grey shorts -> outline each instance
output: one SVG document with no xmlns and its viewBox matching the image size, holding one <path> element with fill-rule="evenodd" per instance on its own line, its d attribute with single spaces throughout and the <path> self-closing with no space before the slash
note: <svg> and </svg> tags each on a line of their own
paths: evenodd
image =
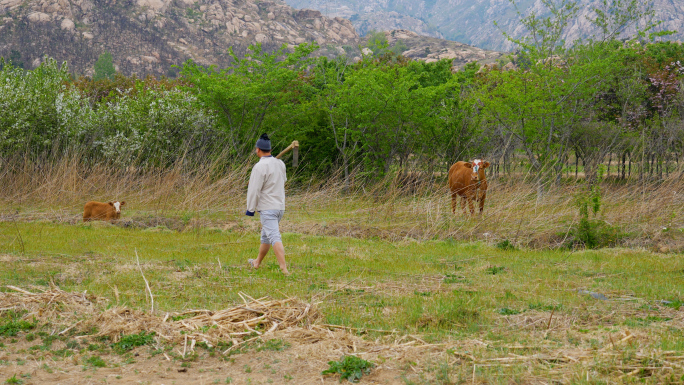
<svg viewBox="0 0 684 385">
<path fill-rule="evenodd" d="M 270 244 L 272 245 L 278 242 L 282 242 L 280 233 L 279 228 L 279 221 L 283 218 L 284 212 L 283 210 L 264 210 L 260 212 L 260 218 L 262 226 L 261 239 L 261 244 Z"/>
</svg>

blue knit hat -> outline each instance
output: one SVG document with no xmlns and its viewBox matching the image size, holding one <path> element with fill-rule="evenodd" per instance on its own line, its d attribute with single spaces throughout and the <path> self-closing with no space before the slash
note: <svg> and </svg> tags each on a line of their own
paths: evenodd
<svg viewBox="0 0 684 385">
<path fill-rule="evenodd" d="M 263 133 L 256 143 L 256 147 L 263 151 L 270 152 L 271 150 L 271 143 L 270 139 L 266 133 Z"/>
</svg>

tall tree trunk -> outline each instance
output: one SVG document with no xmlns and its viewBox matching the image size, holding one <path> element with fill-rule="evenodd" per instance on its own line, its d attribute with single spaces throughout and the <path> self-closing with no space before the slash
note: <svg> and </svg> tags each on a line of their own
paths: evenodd
<svg viewBox="0 0 684 385">
<path fill-rule="evenodd" d="M 655 155 L 652 153 L 651 153 L 649 155 L 649 170 L 648 168 L 649 175 L 648 173 L 649 178 L 653 178 L 654 166 L 653 167 Z"/>
<path fill-rule="evenodd" d="M 343 157 L 344 177 L 344 185 L 343 190 L 346 194 L 349 190 L 350 185 L 349 176 L 349 167 L 347 158 Z"/>
<path fill-rule="evenodd" d="M 665 161 L 664 166 L 665 171 L 666 179 L 669 178 L 669 155 L 668 157 L 666 153 L 665 157 Z"/>
</svg>

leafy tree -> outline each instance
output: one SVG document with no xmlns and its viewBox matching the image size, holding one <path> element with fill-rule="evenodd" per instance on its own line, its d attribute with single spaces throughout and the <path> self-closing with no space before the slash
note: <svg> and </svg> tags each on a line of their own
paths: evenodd
<svg viewBox="0 0 684 385">
<path fill-rule="evenodd" d="M 367 47 L 373 52 L 373 56 L 378 57 L 391 53 L 395 57 L 399 56 L 409 49 L 405 42 L 401 40 L 397 40 L 391 48 L 385 32 L 372 30 L 367 33 L 368 40 Z"/>
<path fill-rule="evenodd" d="M 518 140 L 537 179 L 540 196 L 546 183 L 550 181 L 552 176 L 560 174 L 574 128 L 597 119 L 595 104 L 596 95 L 604 92 L 612 86 L 615 70 L 624 60 L 624 52 L 630 50 L 614 39 L 619 33 L 648 15 L 648 10 L 642 10 L 637 0 L 603 0 L 593 10 L 596 16 L 588 20 L 597 27 L 599 37 L 570 44 L 564 40 L 565 33 L 578 14 L 577 2 L 566 0 L 557 1 L 543 0 L 548 16 L 542 17 L 533 11 L 526 15 L 518 11 L 521 22 L 529 34 L 518 39 L 507 34 L 507 38 L 518 46 L 525 65 L 525 70 L 508 72 L 490 71 L 482 82 L 484 94 L 480 97 L 491 123 L 500 125 Z"/>
<path fill-rule="evenodd" d="M 113 63 L 113 58 L 111 54 L 107 51 L 103 52 L 105 53 L 100 54 L 94 66 L 94 73 L 93 80 L 99 80 L 108 79 L 113 80 L 115 76 L 116 72 Z"/>
<path fill-rule="evenodd" d="M 372 30 L 367 33 L 368 40 L 367 47 L 372 51 L 374 55 L 379 56 L 386 52 L 389 47 L 388 41 L 386 36 L 384 32 Z"/>
<path fill-rule="evenodd" d="M 299 91 L 303 76 L 310 61 L 307 57 L 318 48 L 315 43 L 299 45 L 292 53 L 286 53 L 286 45 L 271 53 L 264 52 L 260 44 L 250 46 L 245 58 L 238 58 L 231 49 L 230 53 L 234 63 L 226 69 L 219 69 L 214 66 L 206 68 L 190 60 L 184 64 L 180 75 L 193 86 L 187 88 L 196 94 L 201 101 L 216 112 L 228 140 L 228 151 L 232 156 L 243 157 L 251 152 L 258 134 L 264 131 L 278 132 L 286 121 L 285 115 L 292 112 L 289 107 Z"/>
</svg>

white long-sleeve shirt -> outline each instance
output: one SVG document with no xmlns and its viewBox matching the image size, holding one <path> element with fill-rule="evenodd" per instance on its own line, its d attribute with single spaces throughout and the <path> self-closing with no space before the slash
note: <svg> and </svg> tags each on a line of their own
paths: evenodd
<svg viewBox="0 0 684 385">
<path fill-rule="evenodd" d="M 247 211 L 253 212 L 267 210 L 285 210 L 285 190 L 284 186 L 287 179 L 286 174 L 286 167 L 284 162 L 272 156 L 261 157 L 258 163 L 253 167 L 250 178 L 247 195 Z"/>
</svg>

